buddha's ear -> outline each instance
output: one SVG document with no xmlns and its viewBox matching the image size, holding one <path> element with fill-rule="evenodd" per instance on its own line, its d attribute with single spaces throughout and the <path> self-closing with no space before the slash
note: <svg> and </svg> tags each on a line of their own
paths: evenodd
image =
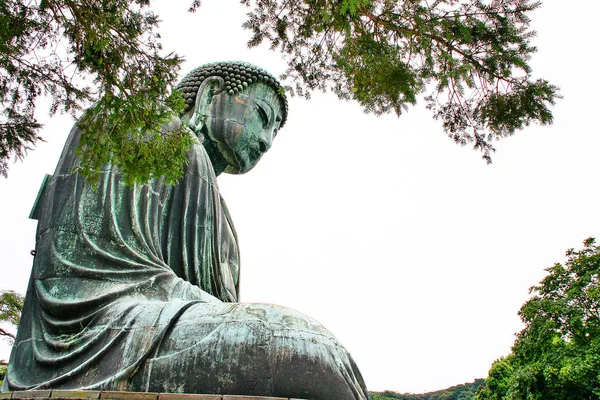
<svg viewBox="0 0 600 400">
<path fill-rule="evenodd" d="M 187 125 L 195 132 L 199 132 L 205 124 L 208 109 L 212 102 L 213 96 L 217 95 L 224 91 L 225 85 L 223 78 L 216 76 L 210 76 L 202 82 L 197 92 L 194 108 L 194 111 Z"/>
</svg>

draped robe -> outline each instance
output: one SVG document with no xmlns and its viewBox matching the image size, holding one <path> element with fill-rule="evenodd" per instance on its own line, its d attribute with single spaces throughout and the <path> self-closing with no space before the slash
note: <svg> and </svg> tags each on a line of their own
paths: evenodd
<svg viewBox="0 0 600 400">
<path fill-rule="evenodd" d="M 81 132 L 76 125 L 70 134 L 55 172 L 43 197 L 36 238 L 36 253 L 20 326 L 12 353 L 3 390 L 45 389 L 49 388 L 192 392 L 211 390 L 217 393 L 296 396 L 311 395 L 320 398 L 367 398 L 363 381 L 351 358 L 331 334 L 315 321 L 295 311 L 272 305 L 246 305 L 238 303 L 239 287 L 239 255 L 236 235 L 227 209 L 219 193 L 213 168 L 203 147 L 195 144 L 189 152 L 184 177 L 174 186 L 165 184 L 164 179 L 154 179 L 145 185 L 125 186 L 120 173 L 109 165 L 105 167 L 95 188 L 78 175 L 75 151 Z M 330 389 L 320 389 L 319 393 L 306 389 L 324 370 L 331 370 Z M 281 382 L 299 380 L 292 389 Z M 306 372 L 304 376 L 293 369 L 305 365 Z M 225 370 L 224 363 L 237 371 Z"/>
</svg>

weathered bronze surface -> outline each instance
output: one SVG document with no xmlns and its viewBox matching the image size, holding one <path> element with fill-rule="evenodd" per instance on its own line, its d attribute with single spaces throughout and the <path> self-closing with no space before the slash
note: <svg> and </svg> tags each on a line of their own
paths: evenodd
<svg viewBox="0 0 600 400">
<path fill-rule="evenodd" d="M 186 394 L 173 393 L 123 392 L 99 391 L 77 390 L 41 390 L 43 391 L 29 390 L 31 391 L 7 392 L 0 392 L 0 399 L 12 399 L 27 400 L 31 399 L 42 400 L 306 400 L 304 399 L 273 397 L 238 395 Z"/>
<path fill-rule="evenodd" d="M 125 186 L 119 171 L 107 164 L 95 189 L 78 175 L 75 150 L 82 132 L 74 126 L 54 174 L 41 191 L 32 215 L 39 216 L 35 259 L 17 339 L 12 352 L 3 390 L 85 389 L 180 393 L 207 393 L 346 400 L 367 398 L 364 382 L 350 355 L 322 325 L 301 313 L 276 305 L 238 303 L 240 266 L 236 233 L 215 179 L 220 172 L 243 173 L 251 169 L 267 151 L 287 115 L 287 104 L 277 82 L 266 72 L 243 63 L 218 63 L 195 70 L 179 84 L 189 106 L 185 113 L 163 128 L 166 135 L 184 125 L 200 140 L 189 152 L 185 176 L 173 187 L 155 178 L 145 185 Z"/>
</svg>

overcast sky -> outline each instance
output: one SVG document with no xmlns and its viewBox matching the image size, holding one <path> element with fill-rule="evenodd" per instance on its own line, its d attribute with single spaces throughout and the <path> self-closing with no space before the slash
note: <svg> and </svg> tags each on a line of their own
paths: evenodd
<svg viewBox="0 0 600 400">
<path fill-rule="evenodd" d="M 291 98 L 289 118 L 270 150 L 254 170 L 243 176 L 221 176 L 218 182 L 237 229 L 242 257 L 241 301 L 274 303 L 294 308 L 317 319 L 332 331 L 354 356 L 370 390 L 431 391 L 485 377 L 493 360 L 508 353 L 515 335 L 522 327 L 516 312 L 528 297 L 528 288 L 540 281 L 553 262 L 563 261 L 566 249 L 581 246 L 585 237 L 600 236 L 599 188 L 598 183 L 600 137 L 598 99 L 597 17 L 600 13 L 599 2 L 575 0 L 570 2 L 548 1 L 532 17 L 539 51 L 530 62 L 536 74 L 561 87 L 564 97 L 554 109 L 555 123 L 549 127 L 532 126 L 498 143 L 492 165 L 486 165 L 477 152 L 453 144 L 422 104 L 398 117 L 365 115 L 357 104 L 338 101 L 334 95 L 316 94 L 311 101 Z M 0 210 L 3 228 L 0 232 L 0 289 L 12 289 L 24 293 L 30 275 L 36 222 L 27 218 L 45 173 L 52 174 L 73 121 L 69 116 L 47 117 L 47 106 L 40 102 L 39 117 L 44 123 L 44 142 L 10 170 L 8 179 L 0 178 Z M 207 0 L 196 14 L 186 14 L 186 2 L 158 4 L 164 46 L 186 57 L 182 75 L 208 61 L 247 60 L 279 75 L 285 68 L 280 56 L 265 49 L 248 50 L 245 44 L 250 34 L 239 29 L 246 10 L 236 1 Z M 0 358 L 8 359 L 9 347 L 0 343 Z"/>
</svg>

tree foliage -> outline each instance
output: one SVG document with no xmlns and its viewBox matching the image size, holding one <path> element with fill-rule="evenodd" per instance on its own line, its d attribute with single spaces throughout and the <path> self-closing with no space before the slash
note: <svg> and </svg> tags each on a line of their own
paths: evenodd
<svg viewBox="0 0 600 400">
<path fill-rule="evenodd" d="M 0 323 L 7 323 L 15 327 L 18 327 L 20 321 L 20 317 L 24 302 L 24 297 L 18 293 L 13 291 L 0 291 Z M 7 331 L 0 327 L 0 337 L 6 338 L 12 343 L 15 339 L 15 335 Z"/>
<path fill-rule="evenodd" d="M 462 145 L 470 143 L 483 152 L 483 158 L 490 162 L 494 139 L 509 136 L 533 122 L 548 124 L 553 120 L 549 107 L 558 97 L 558 88 L 541 79 L 534 80 L 527 60 L 537 49 L 530 43 L 535 32 L 529 29 L 529 13 L 541 6 L 539 1 L 519 0 L 484 1 L 480 0 L 288 0 L 284 1 L 256 0 L 254 8 L 244 26 L 254 33 L 248 45 L 255 46 L 264 41 L 283 52 L 289 64 L 285 76 L 296 82 L 296 91 L 301 94 L 307 89 L 333 90 L 341 99 L 355 99 L 369 112 L 380 114 L 392 111 L 399 115 L 410 105 L 416 104 L 419 94 L 425 93 L 425 99 L 435 118 L 442 120 L 445 131 L 454 141 Z M 251 0 L 242 0 L 249 6 Z"/>
<path fill-rule="evenodd" d="M 110 159 L 133 181 L 147 180 L 153 174 L 165 175 L 173 182 L 181 173 L 185 149 L 191 145 L 185 134 L 160 136 L 160 126 L 170 118 L 171 110 L 178 111 L 183 107 L 182 99 L 170 92 L 170 87 L 177 77 L 181 58 L 173 54 L 161 55 L 160 36 L 156 33 L 159 18 L 148 9 L 149 0 L 92 0 L 83 2 L 72 0 L 43 0 L 37 1 L 7 0 L 0 3 L 0 76 L 0 99 L 3 103 L 0 118 L 0 173 L 6 176 L 8 159 L 12 156 L 20 159 L 39 138 L 40 125 L 34 117 L 36 101 L 40 95 L 50 96 L 52 100 L 50 111 L 75 113 L 95 101 L 95 106 L 86 112 L 81 124 L 86 131 L 79 149 L 82 174 L 93 178 L 103 164 Z"/>
<path fill-rule="evenodd" d="M 399 114 L 423 95 L 435 118 L 441 119 L 448 135 L 459 144 L 472 143 L 489 163 L 494 139 L 509 135 L 533 122 L 548 124 L 553 120 L 549 107 L 558 97 L 557 88 L 544 80 L 534 80 L 527 60 L 536 49 L 531 43 L 534 32 L 529 29 L 528 13 L 539 7 L 540 2 L 527 0 L 284 0 L 240 0 L 251 9 L 244 26 L 252 31 L 251 46 L 267 41 L 287 57 L 288 67 L 284 77 L 296 85 L 294 92 L 308 96 L 312 90 L 331 90 L 343 99 L 355 99 L 369 112 Z M 0 173 L 6 176 L 9 158 L 20 159 L 38 140 L 41 126 L 34 116 L 37 98 L 44 95 L 52 99 L 50 111 L 76 114 L 93 103 L 80 122 L 85 131 L 78 151 L 81 160 L 80 173 L 93 179 L 104 163 L 110 161 L 121 169 L 129 183 L 146 181 L 149 177 L 164 175 L 170 182 L 180 177 L 191 140 L 182 130 L 170 135 L 160 134 L 161 126 L 184 106 L 181 97 L 170 89 L 177 78 L 182 58 L 172 53 L 164 54 L 159 39 L 158 18 L 150 9 L 150 0 L 33 0 L 6 0 L 0 3 L 0 91 Z M 188 11 L 194 12 L 200 5 L 200 0 L 193 0 Z"/>
<path fill-rule="evenodd" d="M 531 288 L 532 298 L 523 305 L 519 314 L 526 327 L 518 334 L 510 356 L 495 362 L 486 381 L 486 389 L 477 394 L 480 400 L 507 398 L 512 399 L 567 399 L 597 399 L 600 395 L 600 249 L 593 239 L 586 239 L 583 250 L 577 251 L 571 249 L 567 251 L 567 262 L 563 265 L 558 263 L 547 269 L 548 275 L 537 285 Z"/>
<path fill-rule="evenodd" d="M 0 386 L 2 385 L 3 381 L 8 369 L 7 364 L 3 364 L 1 359 L 0 362 Z"/>
<path fill-rule="evenodd" d="M 511 362 L 512 356 L 507 356 L 509 357 L 499 359 L 494 362 L 485 381 L 485 385 L 480 386 L 477 392 L 477 399 L 484 400 L 501 400 L 507 398 L 508 396 L 510 385 L 510 379 L 514 371 L 514 369 Z"/>
</svg>

